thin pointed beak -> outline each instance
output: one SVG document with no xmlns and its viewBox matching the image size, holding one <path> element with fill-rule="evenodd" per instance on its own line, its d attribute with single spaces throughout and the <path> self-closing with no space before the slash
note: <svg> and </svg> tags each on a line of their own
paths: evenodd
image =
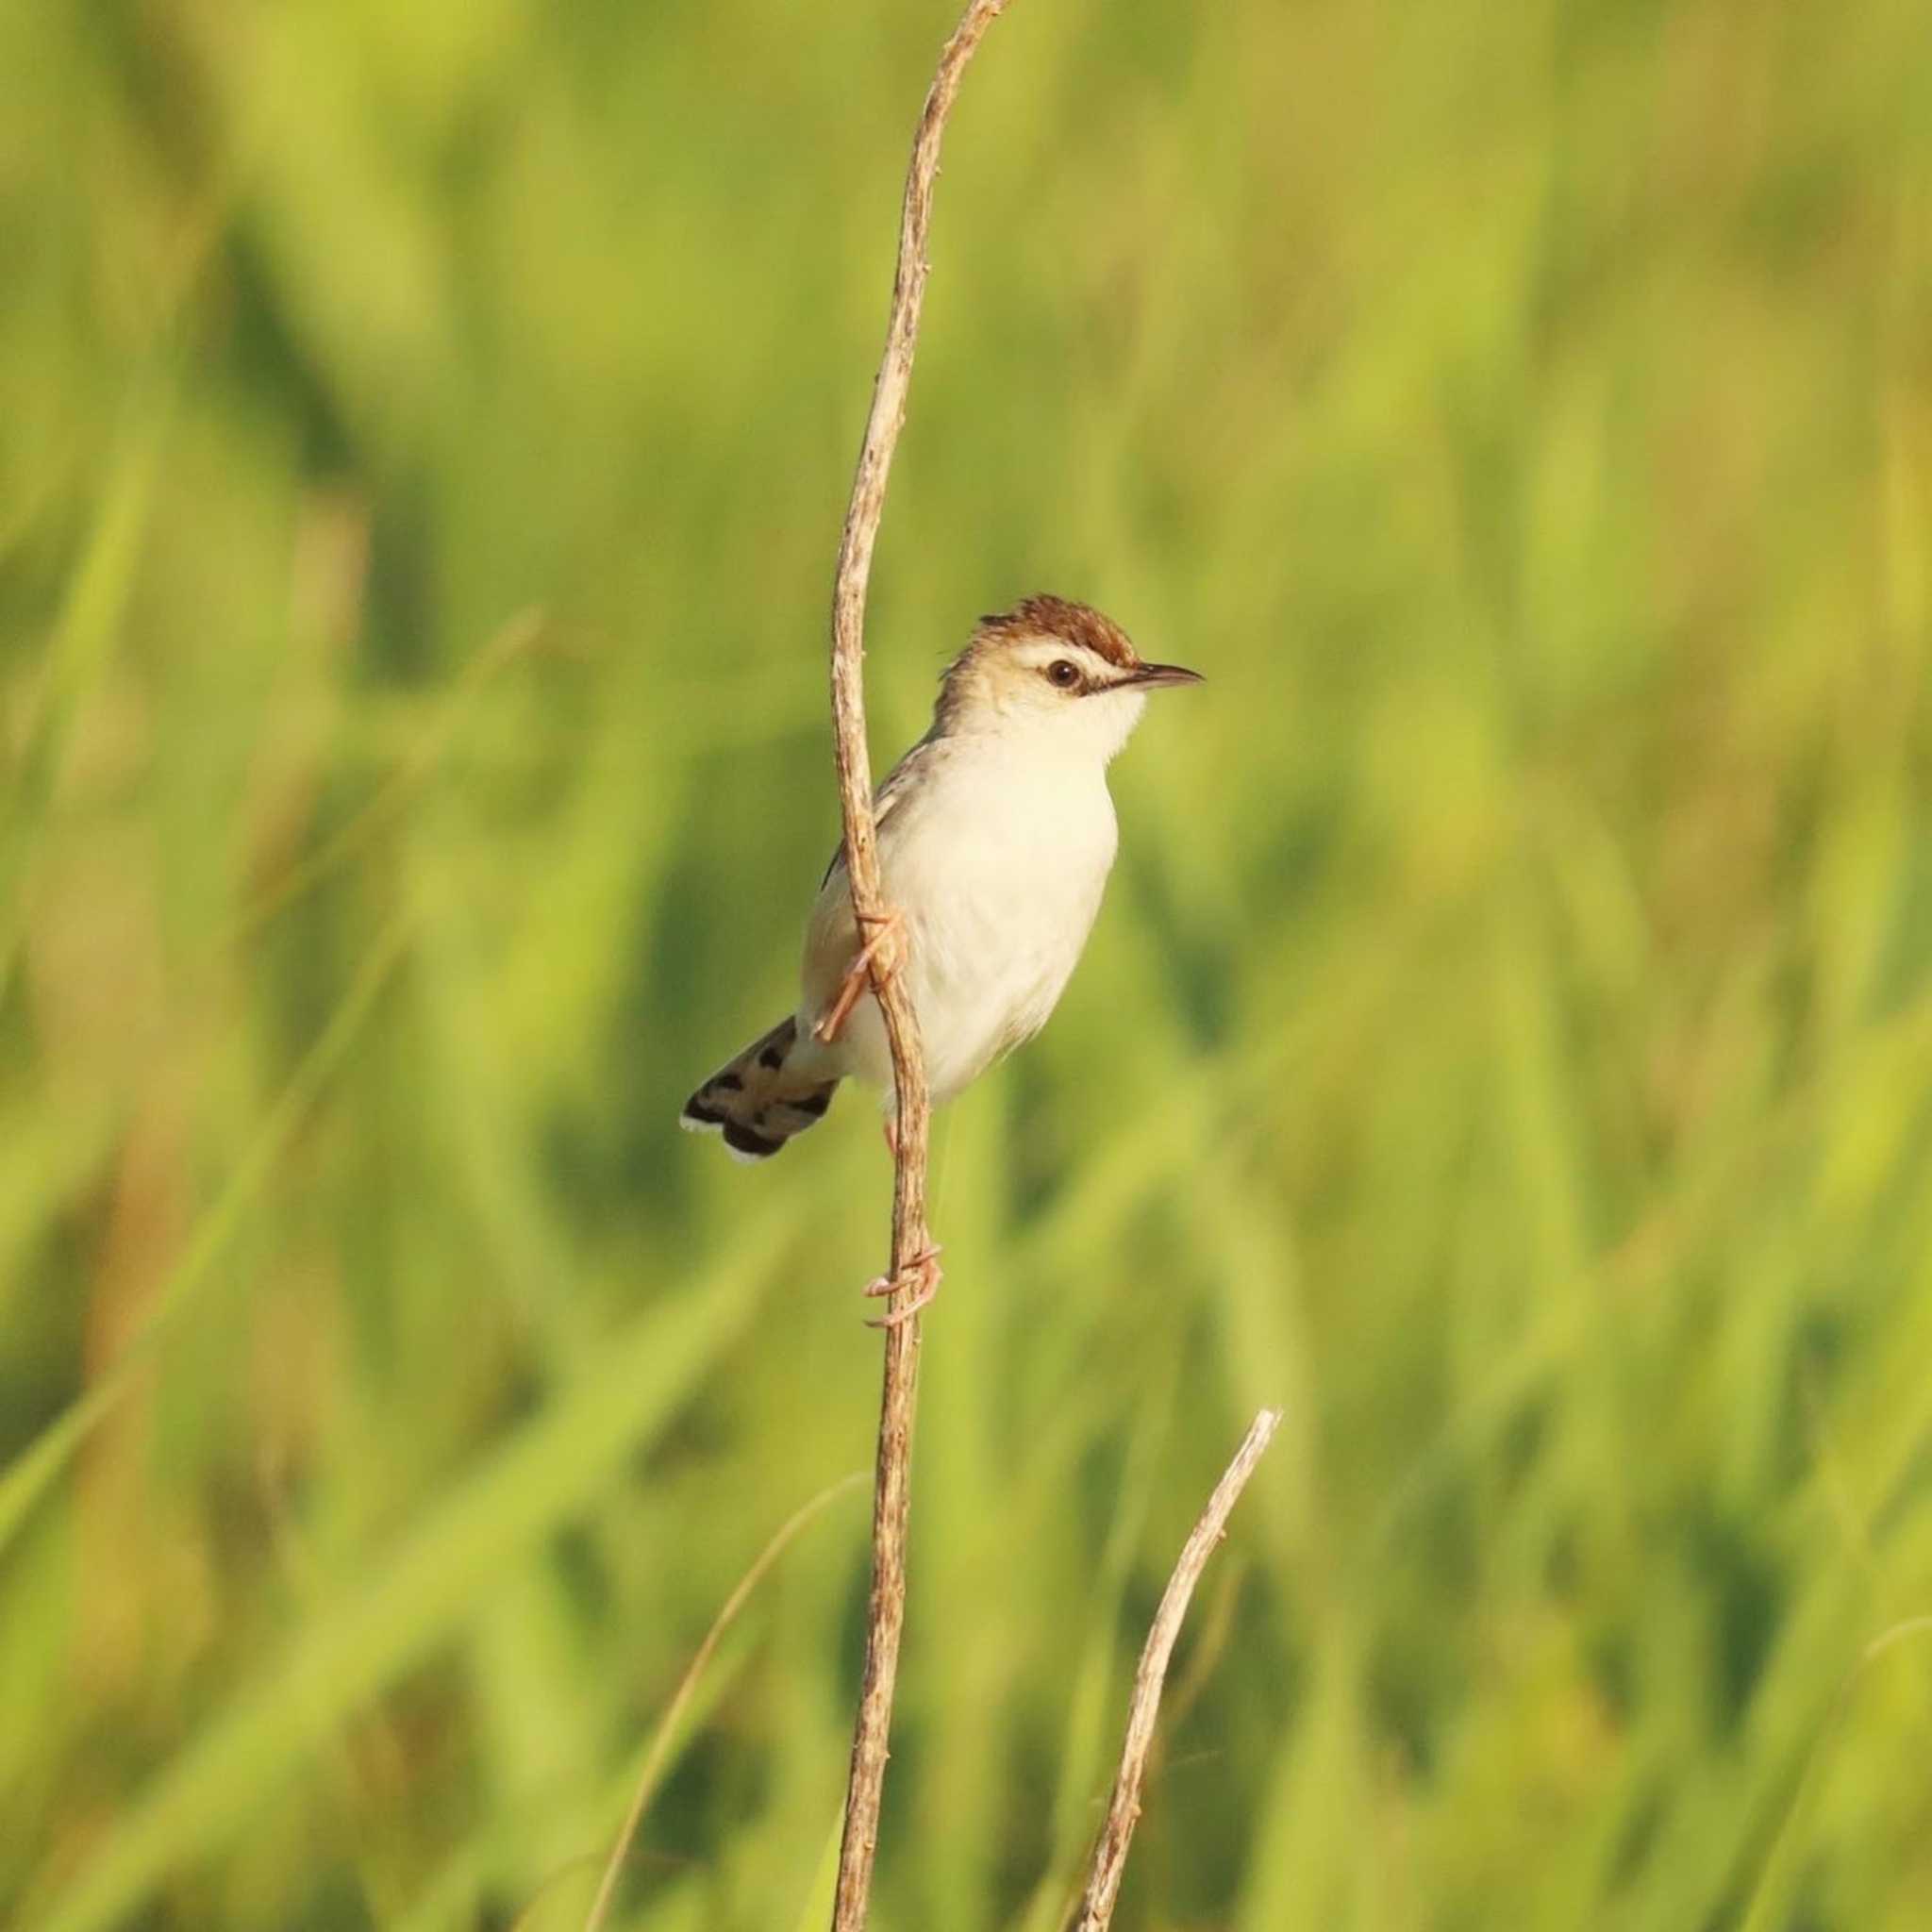
<svg viewBox="0 0 1932 1932">
<path fill-rule="evenodd" d="M 1196 684 L 1205 681 L 1202 674 L 1179 665 L 1156 663 L 1143 665 L 1122 682 L 1134 687 L 1145 689 Z"/>
</svg>

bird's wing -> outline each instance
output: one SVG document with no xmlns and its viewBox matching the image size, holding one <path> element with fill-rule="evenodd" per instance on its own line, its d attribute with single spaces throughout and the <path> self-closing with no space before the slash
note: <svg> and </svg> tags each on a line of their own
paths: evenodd
<svg viewBox="0 0 1932 1932">
<path fill-rule="evenodd" d="M 874 799 L 874 825 L 882 827 L 896 807 L 906 795 L 908 783 L 916 773 L 934 741 L 927 737 L 912 746 L 891 770 L 875 790 Z M 845 869 L 845 848 L 842 839 L 832 855 L 821 880 L 820 889 L 821 895 L 836 874 L 843 875 Z"/>
<path fill-rule="evenodd" d="M 802 972 L 805 1011 L 821 1014 L 832 1001 L 858 948 L 842 841 L 827 865 L 808 921 Z M 883 843 L 891 838 L 891 824 L 896 811 L 913 792 L 914 783 L 931 749 L 931 741 L 923 741 L 905 755 L 876 789 L 874 801 L 875 820 Z"/>
</svg>

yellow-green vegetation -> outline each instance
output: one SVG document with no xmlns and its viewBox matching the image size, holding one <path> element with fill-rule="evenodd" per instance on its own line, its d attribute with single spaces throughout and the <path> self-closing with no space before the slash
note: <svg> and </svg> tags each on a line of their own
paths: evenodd
<svg viewBox="0 0 1932 1932">
<path fill-rule="evenodd" d="M 969 75 L 941 180 L 926 331 L 879 556 L 869 636 L 876 755 L 904 745 L 971 618 L 1039 588 L 1091 599 L 1211 684 L 1159 707 L 1116 771 L 1124 855 L 1089 956 L 1047 1034 L 941 1118 L 934 1217 L 949 1272 L 924 1346 L 908 1636 L 875 1920 L 901 1932 L 1053 1932 L 1104 1797 L 1134 1652 L 1180 1538 L 1257 1406 L 1289 1415 L 1195 1607 L 1119 1924 L 1131 1930 L 1918 1932 L 1932 1921 L 1932 30 L 1917 6 L 1016 3 Z M 948 5 L 20 2 L 0 25 L 0 1920 L 50 1932 L 578 1927 L 655 1724 L 730 1589 L 792 1511 L 871 1457 L 878 1355 L 858 1291 L 882 1260 L 889 1174 L 865 1098 L 756 1173 L 675 1130 L 691 1083 L 786 1007 L 800 920 L 835 831 L 823 665 L 831 559 L 883 322 L 900 169 Z M 799 1533 L 727 1633 L 674 1743 L 612 1922 L 643 1932 L 820 1925 L 858 1670 L 866 1511 L 851 1490 Z"/>
</svg>

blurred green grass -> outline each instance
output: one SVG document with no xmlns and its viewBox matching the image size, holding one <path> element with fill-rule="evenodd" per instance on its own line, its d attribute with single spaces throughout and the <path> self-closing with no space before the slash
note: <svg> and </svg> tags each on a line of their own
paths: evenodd
<svg viewBox="0 0 1932 1932">
<path fill-rule="evenodd" d="M 935 1210 L 950 1270 L 924 1356 L 910 1629 L 876 1916 L 933 1932 L 1053 1927 L 1103 1799 L 1134 1651 L 1183 1530 L 1256 1405 L 1290 1416 L 1203 1596 L 1121 1926 L 1922 1928 L 1931 1903 L 1932 1471 L 1932 39 L 1914 7 L 1164 8 L 1024 0 L 989 41 L 950 138 L 926 330 L 872 599 L 874 750 L 897 751 L 972 614 L 1040 587 L 1089 597 L 1213 682 L 1151 721 L 1116 771 L 1124 853 L 1091 950 L 1049 1032 L 943 1118 Z M 821 664 L 830 561 L 882 324 L 899 169 L 944 10 L 143 2 L 0 12 L 0 1919 L 33 1927 L 576 1926 L 652 1724 L 733 1582 L 794 1507 L 869 1457 L 877 1366 L 855 1291 L 879 1260 L 888 1181 L 864 1102 L 756 1174 L 674 1133 L 689 1081 L 787 1002 L 799 915 L 835 828 Z M 636 1855 L 622 1923 L 653 1932 L 819 1924 L 856 1678 L 865 1538 L 855 1501 L 790 1549 L 724 1645 Z"/>
</svg>

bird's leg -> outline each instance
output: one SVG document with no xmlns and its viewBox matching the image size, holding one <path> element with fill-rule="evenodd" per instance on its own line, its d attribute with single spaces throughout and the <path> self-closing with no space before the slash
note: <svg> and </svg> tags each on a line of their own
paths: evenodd
<svg viewBox="0 0 1932 1932">
<path fill-rule="evenodd" d="M 898 971 L 902 962 L 903 921 L 895 908 L 880 914 L 856 914 L 859 928 L 870 933 L 846 973 L 835 1001 L 812 1028 L 816 1038 L 828 1044 L 836 1041 L 850 1012 L 866 989 L 868 974 L 874 962 L 881 978 L 889 978 Z"/>
<path fill-rule="evenodd" d="M 936 1297 L 942 1279 L 939 1259 L 941 1248 L 934 1243 L 911 1258 L 897 1276 L 881 1276 L 869 1283 L 863 1291 L 870 1298 L 889 1296 L 904 1284 L 912 1290 L 911 1300 L 881 1318 L 868 1321 L 868 1325 L 880 1328 L 895 1327 L 926 1306 Z"/>
</svg>

